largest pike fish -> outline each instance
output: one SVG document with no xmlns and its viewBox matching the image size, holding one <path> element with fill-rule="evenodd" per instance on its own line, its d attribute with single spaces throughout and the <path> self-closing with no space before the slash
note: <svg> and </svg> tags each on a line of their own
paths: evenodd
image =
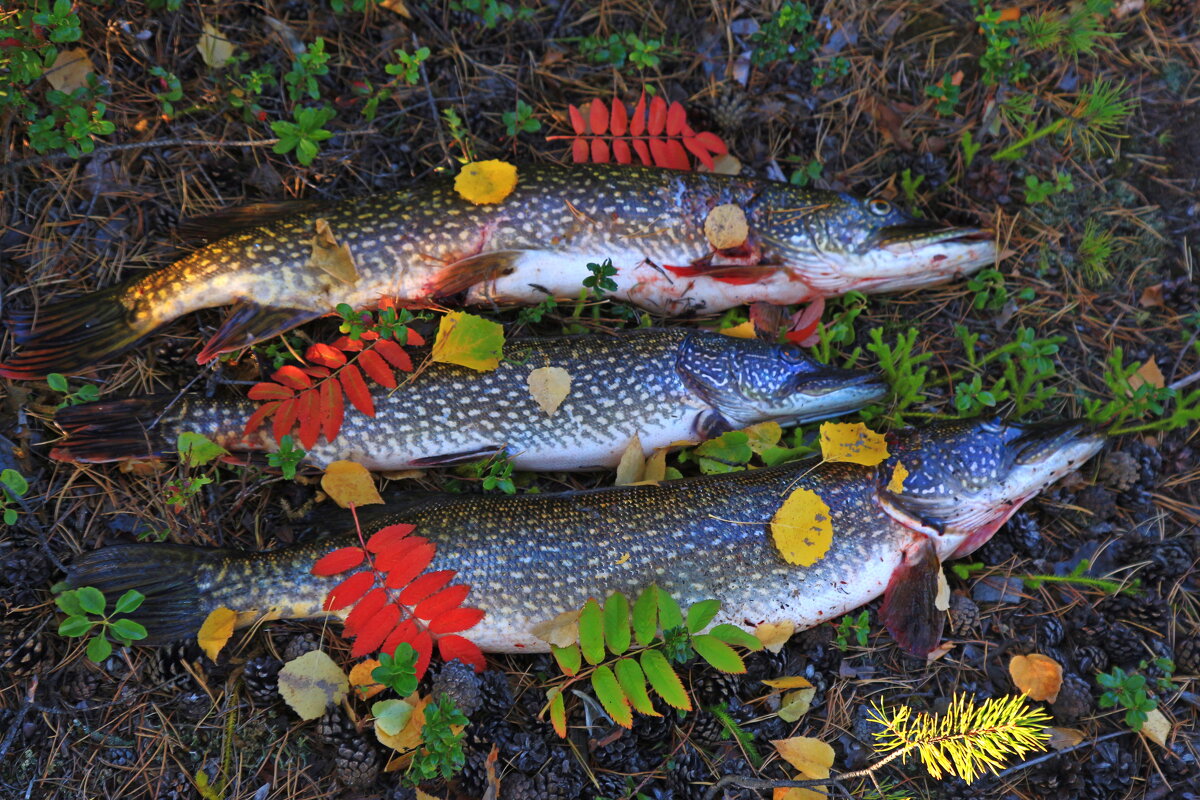
<svg viewBox="0 0 1200 800">
<path fill-rule="evenodd" d="M 536 303 L 549 296 L 577 298 L 590 264 L 610 259 L 616 268 L 612 296 L 664 314 L 711 312 L 754 301 L 788 304 L 850 291 L 889 292 L 931 285 L 974 271 L 997 258 L 995 244 L 984 231 L 915 220 L 886 201 L 753 179 L 626 166 L 579 166 L 569 169 L 547 165 L 522 167 L 515 192 L 496 205 L 474 205 L 457 196 L 451 177 L 432 177 L 409 189 L 333 202 L 225 236 L 168 267 L 85 297 L 11 315 L 13 339 L 24 348 L 0 368 L 0 376 L 21 379 L 72 371 L 117 354 L 175 318 L 203 308 L 238 305 L 199 356 L 200 362 L 270 337 L 332 311 L 340 302 L 364 309 L 387 297 L 409 307 L 438 303 L 464 293 L 468 303 Z M 734 203 L 746 212 L 749 237 L 737 250 L 714 251 L 703 228 L 711 208 Z M 353 261 L 334 268 L 312 253 L 331 244 L 348 246 Z"/>
<path fill-rule="evenodd" d="M 548 649 L 532 632 L 536 625 L 617 589 L 631 596 L 655 581 L 687 605 L 713 596 L 722 602 L 720 620 L 751 628 L 762 622 L 791 622 L 801 628 L 819 624 L 885 594 L 880 616 L 900 645 L 924 655 L 938 644 L 942 615 L 934 606 L 940 561 L 966 555 L 984 543 L 1022 503 L 1099 451 L 1103 439 L 1075 422 L 1048 427 L 1030 427 L 994 420 L 943 422 L 897 434 L 889 445 L 892 455 L 877 468 L 846 464 L 798 464 L 647 485 L 556 494 L 512 496 L 432 496 L 392 507 L 366 527 L 366 534 L 387 524 L 410 522 L 439 548 L 431 568 L 457 570 L 457 579 L 472 586 L 468 604 L 484 609 L 487 615 L 468 635 L 485 651 L 531 651 Z M 242 619 L 319 616 L 326 593 L 341 578 L 315 578 L 310 571 L 317 558 L 335 548 L 359 542 L 352 532 L 323 541 L 263 554 L 152 544 L 117 545 L 82 555 L 69 569 L 71 586 L 96 586 L 112 598 L 133 587 L 148 595 L 144 620 L 152 644 L 194 635 L 209 612 L 221 605 L 242 612 Z M 809 568 L 788 564 L 774 546 L 768 523 L 789 494 L 798 488 L 816 492 L 830 508 L 834 534 L 829 550 Z M 897 491 L 895 465 L 903 464 L 908 474 Z"/>
</svg>

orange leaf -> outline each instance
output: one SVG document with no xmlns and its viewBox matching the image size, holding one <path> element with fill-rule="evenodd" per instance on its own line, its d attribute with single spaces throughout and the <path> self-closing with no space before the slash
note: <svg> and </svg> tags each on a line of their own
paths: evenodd
<svg viewBox="0 0 1200 800">
<path fill-rule="evenodd" d="M 582 113 L 575 105 L 571 104 L 568 108 L 569 117 L 573 128 L 576 134 L 584 134 L 586 131 L 586 125 Z"/>
<path fill-rule="evenodd" d="M 332 442 L 338 435 L 344 419 L 344 401 L 343 392 L 340 382 L 336 380 L 328 380 L 321 384 L 319 405 L 322 431 L 327 442 Z"/>
<path fill-rule="evenodd" d="M 386 590 L 380 587 L 375 587 L 366 593 L 366 595 L 355 604 L 343 623 L 343 629 L 346 636 L 353 637 L 358 636 L 363 625 L 376 615 L 389 601 L 389 596 Z"/>
<path fill-rule="evenodd" d="M 347 362 L 344 353 L 332 346 L 322 343 L 315 343 L 309 347 L 306 353 L 307 360 L 325 367 L 332 368 L 338 368 L 342 366 Z"/>
<path fill-rule="evenodd" d="M 427 541 L 419 544 L 411 549 L 405 563 L 388 572 L 386 584 L 388 588 L 399 589 L 405 587 L 426 569 L 431 563 L 436 552 L 436 545 Z"/>
<path fill-rule="evenodd" d="M 298 397 L 298 418 L 300 423 L 299 436 L 302 447 L 307 450 L 311 450 L 316 444 L 320 434 L 321 418 L 321 410 L 320 393 L 318 389 L 308 389 Z"/>
<path fill-rule="evenodd" d="M 311 378 L 302 371 L 299 367 L 292 365 L 286 365 L 276 370 L 272 375 L 273 379 L 282 384 L 298 390 L 306 389 L 311 387 Z"/>
<path fill-rule="evenodd" d="M 289 387 L 272 382 L 261 382 L 256 384 L 249 390 L 248 395 L 249 399 L 257 401 L 270 400 L 285 400 L 294 396 L 294 390 Z"/>
<path fill-rule="evenodd" d="M 410 372 L 414 369 L 409 354 L 396 342 L 389 340 L 379 340 L 376 344 L 374 350 L 380 355 L 393 367 L 405 372 Z"/>
<path fill-rule="evenodd" d="M 358 357 L 357 362 L 370 378 L 386 388 L 395 388 L 397 384 L 395 376 L 391 369 L 384 359 L 372 350 L 364 350 Z"/>
<path fill-rule="evenodd" d="M 350 670 L 349 680 L 357 695 L 364 700 L 369 699 L 387 688 L 373 679 L 372 674 L 375 668 L 381 666 L 380 660 L 368 659 L 357 664 Z"/>
<path fill-rule="evenodd" d="M 405 344 L 412 346 L 422 346 L 426 343 L 422 335 L 415 330 L 408 328 L 406 330 L 406 339 Z"/>
<path fill-rule="evenodd" d="M 625 135 L 628 122 L 628 118 L 627 111 L 623 103 L 618 98 L 614 98 L 612 102 L 612 109 L 610 122 L 611 132 L 614 136 L 620 137 Z"/>
<path fill-rule="evenodd" d="M 406 537 L 415 530 L 415 525 L 409 524 L 394 524 L 380 529 L 369 538 L 366 545 L 370 552 L 379 554 L 397 545 Z"/>
<path fill-rule="evenodd" d="M 466 664 L 473 666 L 476 672 L 482 672 L 486 667 L 486 661 L 478 646 L 464 637 L 452 634 L 441 637 L 438 641 L 439 652 L 443 660 L 447 662 L 457 659 Z"/>
<path fill-rule="evenodd" d="M 284 435 L 289 434 L 295 422 L 298 412 L 298 402 L 296 397 L 282 402 L 273 420 L 273 435 L 277 442 L 281 441 Z"/>
<path fill-rule="evenodd" d="M 572 148 L 572 158 L 574 163 L 587 163 L 589 154 L 589 145 L 587 140 L 583 138 L 577 138 L 573 141 Z"/>
<path fill-rule="evenodd" d="M 265 404 L 258 408 L 251 416 L 247 422 L 243 432 L 245 436 L 251 434 L 263 424 L 264 420 L 278 409 L 281 403 L 278 401 L 273 401 Z"/>
<path fill-rule="evenodd" d="M 375 580 L 375 574 L 369 570 L 355 573 L 341 582 L 328 593 L 324 605 L 324 610 L 335 611 L 348 607 L 356 602 L 371 588 Z"/>
<path fill-rule="evenodd" d="M 686 112 L 683 107 L 679 102 L 672 102 L 669 107 L 666 120 L 666 132 L 668 136 L 678 136 L 682 131 L 686 123 Z"/>
<path fill-rule="evenodd" d="M 486 615 L 482 609 L 467 607 L 460 607 L 451 610 L 430 621 L 429 628 L 433 634 L 447 634 L 456 633 L 470 628 L 477 624 Z"/>
<path fill-rule="evenodd" d="M 352 656 L 357 658 L 376 651 L 394 629 L 399 621 L 400 610 L 395 604 L 386 604 L 380 608 L 376 614 L 363 623 L 351 651 Z"/>
<path fill-rule="evenodd" d="M 456 584 L 438 592 L 430 597 L 417 604 L 413 612 L 416 617 L 427 620 L 432 619 L 460 605 L 466 598 L 469 592 L 469 586 L 462 584 Z"/>
<path fill-rule="evenodd" d="M 1033 653 L 1028 655 L 1017 655 L 1010 660 L 1009 671 L 1014 684 L 1021 692 L 1036 701 L 1045 701 L 1053 703 L 1061 690 L 1063 669 L 1060 664 L 1049 656 Z"/>
<path fill-rule="evenodd" d="M 375 411 L 371 394 L 364 381 L 361 373 L 356 365 L 351 364 L 345 367 L 338 376 L 346 395 L 354 406 L 362 413 L 370 417 L 375 417 Z"/>
<path fill-rule="evenodd" d="M 404 605 L 412 606 L 424 600 L 443 588 L 451 581 L 456 574 L 456 570 L 440 570 L 426 573 L 412 581 L 399 595 L 399 602 Z"/>
<path fill-rule="evenodd" d="M 363 562 L 365 554 L 362 548 L 357 546 L 336 549 L 322 557 L 314 564 L 311 570 L 313 575 L 327 577 L 335 575 L 357 566 Z"/>
<path fill-rule="evenodd" d="M 658 136 L 662 134 L 666 126 L 668 111 L 668 106 L 665 100 L 660 96 L 656 96 L 651 100 L 647 127 L 647 133 L 652 136 Z"/>
<path fill-rule="evenodd" d="M 364 346 L 364 342 L 360 339 L 356 340 L 346 336 L 342 336 L 333 342 L 332 346 L 341 350 L 349 352 L 358 352 L 362 350 Z"/>
<path fill-rule="evenodd" d="M 330 369 L 322 366 L 308 366 L 301 368 L 305 373 L 311 377 L 319 380 L 328 377 L 331 373 Z"/>
<path fill-rule="evenodd" d="M 597 138 L 591 141 L 591 160 L 596 163 L 607 163 L 609 160 L 609 149 L 607 143 L 602 139 Z"/>
<path fill-rule="evenodd" d="M 636 104 L 630 120 L 629 132 L 631 136 L 638 137 L 644 133 L 646 122 L 646 96 L 643 90 Z"/>
<path fill-rule="evenodd" d="M 612 147 L 614 159 L 619 163 L 624 164 L 628 164 L 632 163 L 632 154 L 629 143 L 621 138 L 613 141 Z"/>
<path fill-rule="evenodd" d="M 1014 7 L 1010 7 L 1001 10 L 999 16 L 999 21 L 1002 22 L 1015 21 L 1020 19 L 1021 13 L 1020 8 Z"/>
<path fill-rule="evenodd" d="M 606 133 L 608 128 L 608 110 L 606 105 L 598 98 L 594 98 L 590 106 L 589 113 L 589 121 L 592 135 L 601 135 Z"/>
</svg>

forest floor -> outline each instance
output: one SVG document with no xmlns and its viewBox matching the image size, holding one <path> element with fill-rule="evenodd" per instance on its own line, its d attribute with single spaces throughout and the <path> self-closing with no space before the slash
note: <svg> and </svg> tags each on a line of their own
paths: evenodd
<svg viewBox="0 0 1200 800">
<path fill-rule="evenodd" d="M 693 664 L 685 679 L 705 711 L 637 719 L 631 732 L 616 734 L 573 701 L 567 742 L 537 717 L 553 662 L 546 656 L 493 658 L 489 679 L 458 681 L 463 703 L 480 705 L 467 730 L 467 768 L 456 781 L 424 787 L 438 797 L 480 797 L 489 788 L 483 758 L 497 744 L 500 798 L 700 798 L 721 775 L 793 778 L 770 740 L 812 735 L 834 746 L 836 773 L 878 762 L 866 714 L 876 702 L 941 712 L 956 692 L 982 699 L 1013 694 L 1010 658 L 1038 652 L 1062 665 L 1062 690 L 1046 707 L 1062 739 L 975 783 L 931 778 L 919 761 L 896 762 L 842 787 L 854 798 L 1085 798 L 1091 800 L 1200 797 L 1200 602 L 1200 461 L 1187 396 L 1200 365 L 1200 297 L 1194 272 L 1200 249 L 1200 37 L 1189 0 L 998 3 L 996 11 L 970 0 L 693 3 L 553 0 L 311 3 L 289 1 L 45 4 L 38 28 L 15 34 L 16 12 L 3 11 L 2 60 L 23 46 L 44 54 L 49 34 L 78 27 L 58 47 L 83 49 L 96 74 L 55 95 L 41 78 L 18 86 L 26 101 L 4 100 L 0 277 L 5 312 L 104 287 L 176 258 L 178 220 L 245 203 L 387 191 L 455 167 L 465 141 L 479 158 L 570 163 L 569 143 L 544 138 L 570 132 L 567 104 L 637 99 L 644 85 L 686 106 L 692 126 L 720 134 L 748 174 L 887 198 L 932 218 L 995 228 L 1008 256 L 978 278 L 905 295 L 829 301 L 829 359 L 874 368 L 885 342 L 912 394 L 881 412 L 880 425 L 983 412 L 1043 419 L 1084 415 L 1121 431 L 1088 467 L 1034 499 L 985 546 L 951 571 L 950 651 L 926 664 L 901 653 L 870 610 L 861 644 L 855 619 L 799 633 L 777 654 L 752 655 L 747 675 L 729 678 Z M 164 499 L 173 467 L 63 464 L 48 459 L 55 407 L 72 399 L 43 382 L 0 381 L 0 468 L 18 470 L 30 486 L 0 534 L 0 795 L 12 798 L 409 798 L 365 723 L 369 704 L 352 700 L 320 724 L 300 722 L 272 688 L 277 663 L 318 644 L 348 665 L 350 652 L 335 628 L 282 622 L 238 634 L 214 664 L 191 646 L 122 649 L 95 665 L 75 640 L 60 638 L 51 586 L 74 555 L 137 536 L 259 550 L 323 534 L 306 518 L 320 487 L 254 469 L 227 471 L 177 514 Z M 224 382 L 256 380 L 269 358 L 198 368 L 193 357 L 222 318 L 215 310 L 185 317 L 126 355 L 70 379 L 70 394 L 94 386 L 105 399 L 201 386 L 224 394 L 245 391 Z M 331 109 L 312 164 L 273 151 L 272 122 L 289 121 L 304 107 Z M 1104 707 L 1102 680 L 1139 692 L 1172 727 L 1164 745 L 1131 729 L 1124 706 Z M 816 688 L 811 710 L 792 724 L 778 718 L 778 694 L 761 680 L 804 675 Z M 519 486 L 605 486 L 611 475 L 521 477 Z M 572 320 L 566 305 L 531 328 L 555 334 Z M 233 46 L 230 54 L 199 47 L 206 23 Z M 447 477 L 435 471 L 390 488 L 441 488 Z M 409 72 L 395 52 L 430 54 Z M 717 707 L 748 735 L 732 738 Z M 722 796 L 752 797 L 755 791 L 730 785 Z M 743 308 L 719 324 L 746 320 Z"/>
</svg>

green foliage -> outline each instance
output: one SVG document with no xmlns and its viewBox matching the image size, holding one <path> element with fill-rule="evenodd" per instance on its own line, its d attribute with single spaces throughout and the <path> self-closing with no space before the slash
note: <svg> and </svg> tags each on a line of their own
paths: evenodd
<svg viewBox="0 0 1200 800">
<path fill-rule="evenodd" d="M 849 74 L 850 62 L 845 58 L 841 56 L 834 56 L 829 62 L 828 66 L 818 66 L 813 69 L 812 87 L 818 88 L 835 79 L 843 77 Z"/>
<path fill-rule="evenodd" d="M 420 80 L 420 68 L 422 63 L 429 58 L 431 50 L 427 47 L 421 47 L 412 55 L 403 49 L 398 49 L 394 51 L 399 63 L 386 65 L 385 70 L 387 74 L 401 78 L 406 83 L 411 86 L 415 86 Z"/>
<path fill-rule="evenodd" d="M 889 417 L 897 426 L 904 424 L 903 414 L 909 407 L 923 399 L 928 370 L 924 363 L 932 358 L 932 353 L 914 353 L 918 331 L 915 327 L 897 337 L 894 346 L 883 342 L 883 328 L 873 328 L 869 333 L 870 341 L 865 347 L 879 359 L 879 367 L 890 385 L 893 401 L 892 411 Z"/>
<path fill-rule="evenodd" d="M 451 138 L 464 154 L 460 160 L 464 163 L 476 160 L 474 149 L 468 132 L 462 119 L 455 109 L 450 106 L 442 110 L 442 115 L 447 124 Z"/>
<path fill-rule="evenodd" d="M 727 431 L 719 436 L 704 442 L 694 448 L 679 453 L 679 463 L 686 463 L 691 460 L 695 460 L 703 474 L 721 474 L 744 470 L 753 456 L 753 451 L 750 446 L 748 433 L 742 431 Z"/>
<path fill-rule="evenodd" d="M 1044 202 L 1050 197 L 1066 192 L 1071 192 L 1075 190 L 1072 177 L 1069 173 L 1057 172 L 1054 182 L 1041 180 L 1035 175 L 1028 175 L 1025 179 L 1026 190 L 1025 195 L 1026 203 L 1032 204 Z"/>
<path fill-rule="evenodd" d="M 644 40 L 635 33 L 630 32 L 625 34 L 611 33 L 607 38 L 599 36 L 587 36 L 580 40 L 580 50 L 582 55 L 593 63 L 610 65 L 617 68 L 623 68 L 628 63 L 640 70 L 656 68 L 661 64 L 659 53 L 663 48 L 662 40 L 653 38 Z"/>
<path fill-rule="evenodd" d="M 919 210 L 915 208 L 918 200 L 917 191 L 925 179 L 925 175 L 918 175 L 914 177 L 910 168 L 905 168 L 901 174 L 901 188 L 908 205 L 913 208 L 913 213 L 917 218 L 924 216 Z"/>
<path fill-rule="evenodd" d="M 348 10 L 360 13 L 366 11 L 369 6 L 378 4 L 382 0 L 352 0 L 348 3 L 344 0 L 330 0 L 331 9 L 337 14 L 345 13 Z"/>
<path fill-rule="evenodd" d="M 37 113 L 26 113 L 27 118 L 32 120 L 27 130 L 30 144 L 37 152 L 44 153 L 61 149 L 73 157 L 92 152 L 95 148 L 94 137 L 106 135 L 115 131 L 115 124 L 103 119 L 107 109 L 106 104 L 97 100 L 89 110 L 88 103 L 101 93 L 93 75 L 89 75 L 89 87 L 80 88 L 69 94 L 55 90 L 47 90 L 45 96 L 50 108 L 50 114 L 35 119 Z M 34 107 L 30 106 L 27 110 L 32 112 Z"/>
<path fill-rule="evenodd" d="M 338 331 L 356 341 L 361 339 L 364 333 L 373 332 L 383 339 L 394 339 L 398 344 L 405 345 L 408 339 L 409 324 L 420 317 L 405 309 L 397 309 L 392 307 L 382 308 L 375 312 L 368 310 L 357 310 L 345 303 L 339 303 L 335 310 L 343 318 Z"/>
<path fill-rule="evenodd" d="M 618 591 L 610 594 L 603 606 L 593 597 L 582 607 L 578 620 L 578 642 L 565 647 L 551 645 L 552 653 L 565 677 L 553 686 L 557 698 L 571 683 L 588 679 L 599 703 L 616 723 L 630 728 L 634 712 L 657 716 L 650 695 L 651 691 L 675 709 L 692 710 L 692 702 L 672 663 L 682 663 L 696 655 L 715 668 L 732 674 L 745 672 L 744 662 L 734 647 L 760 651 L 762 644 L 752 635 L 734 625 L 720 624 L 708 629 L 721 608 L 718 600 L 707 600 L 691 605 L 685 613 L 668 593 L 653 584 L 645 589 L 631 606 L 626 596 Z M 561 701 L 552 701 L 552 715 L 561 714 Z"/>
<path fill-rule="evenodd" d="M 1008 392 L 1003 387 L 1004 382 L 1003 378 L 990 389 L 985 390 L 982 385 L 982 377 L 976 374 L 970 382 L 960 382 L 955 386 L 954 407 L 964 416 L 972 416 L 979 413 L 986 408 L 994 408 L 998 402 L 1008 399 Z"/>
<path fill-rule="evenodd" d="M 1086 281 L 1093 286 L 1101 284 L 1111 279 L 1111 272 L 1107 263 L 1111 258 L 1116 248 L 1116 235 L 1109 229 L 1102 229 L 1099 222 L 1093 216 L 1085 220 L 1084 229 L 1077 250 L 1080 268 Z"/>
<path fill-rule="evenodd" d="M 1020 328 L 1012 340 L 980 356 L 976 348 L 980 335 L 969 331 L 963 326 L 956 326 L 956 332 L 962 342 L 967 359 L 972 368 L 981 369 L 994 361 L 1002 364 L 1002 377 L 988 390 L 997 402 L 1012 398 L 1015 405 L 1015 416 L 1020 417 L 1043 408 L 1055 392 L 1044 383 L 1056 375 L 1053 357 L 1066 337 L 1058 336 L 1040 339 L 1030 327 Z M 963 389 L 964 393 L 983 391 L 982 384 L 976 386 L 968 385 Z"/>
<path fill-rule="evenodd" d="M 164 91 L 154 94 L 160 102 L 165 117 L 169 118 L 173 117 L 175 112 L 173 103 L 183 99 L 181 80 L 174 74 L 159 66 L 155 66 L 150 71 L 151 76 L 157 78 Z"/>
<path fill-rule="evenodd" d="M 838 625 L 835 646 L 844 653 L 848 648 L 852 639 L 859 647 L 864 647 L 868 644 L 869 626 L 869 611 L 864 609 L 855 617 L 849 614 L 845 615 Z"/>
<path fill-rule="evenodd" d="M 813 184 L 822 177 L 823 171 L 823 165 L 818 159 L 813 159 L 806 164 L 792 171 L 789 182 L 794 185 L 805 187 Z"/>
<path fill-rule="evenodd" d="M 306 96 L 313 100 L 320 99 L 320 87 L 317 79 L 328 74 L 329 70 L 327 63 L 330 57 L 325 51 L 325 43 L 323 38 L 317 37 L 315 41 L 309 44 L 304 52 L 297 55 L 290 71 L 283 76 L 290 100 L 297 101 Z"/>
<path fill-rule="evenodd" d="M 1059 583 L 1082 586 L 1099 590 L 1107 594 L 1136 594 L 1138 587 L 1138 581 L 1134 581 L 1131 585 L 1123 587 L 1121 583 L 1110 579 L 1089 577 L 1085 574 L 1091 566 L 1090 560 L 1083 559 L 1066 575 L 1035 575 L 1021 576 L 1024 586 L 1029 589 L 1037 591 L 1046 583 Z"/>
<path fill-rule="evenodd" d="M 112 652 L 112 640 L 127 646 L 148 636 L 145 627 L 122 615 L 131 613 L 140 607 L 145 598 L 140 592 L 133 590 L 126 591 L 115 603 L 111 614 L 107 614 L 107 600 L 100 590 L 90 586 L 63 591 L 56 596 L 56 605 L 67 617 L 58 625 L 58 634 L 70 638 L 82 638 L 95 631 L 86 648 L 88 659 L 98 663 L 106 659 Z"/>
<path fill-rule="evenodd" d="M 221 457 L 229 454 L 227 450 L 201 434 L 192 432 L 183 432 L 178 435 L 177 439 L 176 448 L 181 461 L 191 467 L 197 467 L 206 466 Z"/>
<path fill-rule="evenodd" d="M 1114 83 L 1094 78 L 1088 86 L 1080 90 L 1074 106 L 1069 113 L 1033 131 L 994 155 L 993 160 L 999 161 L 1023 158 L 1029 145 L 1042 138 L 1062 132 L 1071 141 L 1079 142 L 1084 155 L 1090 159 L 1093 151 L 1112 152 L 1111 140 L 1122 137 L 1120 131 L 1133 111 L 1136 100 L 1125 96 L 1125 82 Z M 1027 116 L 1032 114 L 1032 105 L 1021 112 Z"/>
<path fill-rule="evenodd" d="M 241 64 L 249 55 L 245 53 L 240 52 L 233 55 L 228 63 L 222 79 L 228 86 L 223 95 L 230 107 L 241 112 L 242 120 L 248 124 L 265 121 L 266 113 L 257 100 L 267 89 L 277 86 L 275 65 L 269 63 L 244 73 L 241 70 Z"/>
<path fill-rule="evenodd" d="M 767 23 L 749 37 L 754 49 L 751 62 L 756 66 L 765 66 L 788 58 L 797 62 L 809 60 L 820 46 L 811 31 L 815 21 L 806 3 L 785 0 Z M 793 44 L 798 36 L 799 42 Z"/>
<path fill-rule="evenodd" d="M 297 160 L 303 165 L 310 165 L 319 151 L 319 142 L 332 138 L 333 132 L 324 129 L 324 125 L 336 116 L 336 112 L 327 105 L 320 108 L 301 108 L 294 110 L 294 122 L 282 121 L 271 122 L 271 128 L 280 141 L 272 147 L 274 153 L 285 154 L 295 149 Z"/>
<path fill-rule="evenodd" d="M 1088 420 L 1108 427 L 1111 435 L 1135 432 L 1172 430 L 1200 421 L 1200 389 L 1185 392 L 1167 387 L 1159 388 L 1142 381 L 1135 386 L 1132 380 L 1141 366 L 1140 361 L 1125 366 L 1123 348 L 1116 346 L 1108 358 L 1104 379 L 1112 398 L 1106 401 L 1096 398 L 1083 398 L 1083 407 Z M 1170 414 L 1165 413 L 1168 407 L 1172 408 Z"/>
<path fill-rule="evenodd" d="M 197 496 L 205 485 L 213 484 L 215 478 L 208 476 L 186 476 L 188 477 L 173 479 L 167 483 L 166 502 L 176 511 L 181 511 L 193 497 Z"/>
<path fill-rule="evenodd" d="M 501 452 L 492 456 L 457 466 L 454 470 L 455 473 L 468 479 L 480 482 L 483 489 L 489 492 L 498 491 L 508 494 L 516 494 L 516 481 L 513 474 L 513 465 L 507 453 Z M 456 491 L 455 482 L 451 482 L 449 488 Z"/>
<path fill-rule="evenodd" d="M 28 492 L 29 486 L 28 482 L 16 469 L 6 468 L 0 474 L 0 507 L 5 525 L 15 525 L 19 514 L 18 510 L 9 504 L 18 504 L 17 498 L 22 497 Z"/>
<path fill-rule="evenodd" d="M 973 162 L 975 157 L 983 144 L 975 142 L 970 131 L 964 129 L 960 142 L 964 160 L 964 168 L 969 168 Z"/>
<path fill-rule="evenodd" d="M 409 643 L 400 643 L 393 654 L 379 653 L 380 666 L 373 670 L 371 676 L 373 680 L 390 688 L 401 698 L 407 697 L 416 691 L 418 682 L 416 676 L 415 667 L 418 655 L 415 649 Z"/>
<path fill-rule="evenodd" d="M 67 379 L 60 373 L 51 373 L 46 376 L 47 383 L 53 391 L 63 394 L 63 398 L 55 408 L 61 409 L 65 407 L 94 402 L 99 399 L 100 392 L 96 385 L 85 383 L 76 391 L 72 392 Z"/>
<path fill-rule="evenodd" d="M 557 310 L 557 300 L 552 295 L 534 306 L 519 309 L 516 321 L 517 326 L 540 323 L 546 314 L 552 313 Z"/>
<path fill-rule="evenodd" d="M 752 766 L 757 769 L 763 764 L 763 758 L 754 743 L 754 735 L 743 728 L 730 714 L 727 707 L 715 706 L 710 706 L 707 710 L 715 716 L 721 722 L 724 729 L 721 735 L 723 739 L 732 738 L 737 742 L 739 747 L 746 755 Z"/>
<path fill-rule="evenodd" d="M 1092 56 L 1111 39 L 1117 38 L 1122 34 L 1103 31 L 1103 18 L 1109 15 L 1114 4 L 1113 0 L 1086 0 L 1065 12 L 1052 7 L 1037 14 L 1025 14 L 1021 20 L 1021 32 L 1028 47 L 1037 51 L 1055 50 L 1060 57 L 1076 59 L 1081 55 Z"/>
<path fill-rule="evenodd" d="M 811 351 L 811 357 L 824 364 L 832 363 L 833 347 L 847 347 L 853 344 L 856 339 L 854 324 L 856 320 L 868 307 L 868 298 L 860 292 L 852 291 L 832 302 L 841 307 L 828 322 L 823 321 L 818 324 L 818 341 Z M 861 354 L 861 348 L 855 348 L 847 357 L 845 366 L 849 368 L 853 366 Z"/>
<path fill-rule="evenodd" d="M 598 300 L 602 299 L 607 292 L 615 291 L 618 287 L 611 277 L 617 274 L 617 270 L 612 263 L 611 259 L 605 259 L 602 264 L 588 263 L 586 267 L 591 275 L 582 281 L 582 285 L 589 290 L 592 296 Z"/>
<path fill-rule="evenodd" d="M 539 120 L 533 118 L 533 108 L 518 98 L 516 105 L 516 109 L 503 112 L 502 119 L 506 126 L 506 132 L 509 137 L 514 138 L 521 132 L 527 132 L 531 133 L 540 130 L 541 124 Z"/>
<path fill-rule="evenodd" d="M 1107 690 L 1100 697 L 1099 702 L 1100 708 L 1112 708 L 1119 705 L 1126 709 L 1125 722 L 1134 731 L 1141 730 L 1147 718 L 1147 713 L 1157 707 L 1157 701 L 1146 692 L 1146 677 L 1137 673 L 1126 673 L 1121 667 L 1114 667 L 1110 673 L 1099 673 L 1096 678 L 1098 684 Z"/>
<path fill-rule="evenodd" d="M 469 720 L 457 707 L 449 694 L 441 693 L 424 708 L 424 723 L 422 727 L 422 744 L 415 754 L 406 775 L 407 782 L 414 784 L 436 778 L 449 779 L 463 769 L 465 758 L 462 742 L 463 733 L 460 726 L 466 726 Z M 453 731 L 455 726 L 460 727 L 458 732 Z"/>
<path fill-rule="evenodd" d="M 281 470 L 282 476 L 288 480 L 295 479 L 297 468 L 303 461 L 307 453 L 303 448 L 296 445 L 292 437 L 289 433 L 280 439 L 278 451 L 267 454 L 268 464 Z"/>
<path fill-rule="evenodd" d="M 925 94 L 934 101 L 936 111 L 943 116 L 950 116 L 954 114 L 960 99 L 961 87 L 953 82 L 953 76 L 949 73 L 945 73 L 940 83 L 933 86 L 926 87 Z"/>
<path fill-rule="evenodd" d="M 980 57 L 979 64 L 982 71 L 981 78 L 984 84 L 990 86 L 1002 83 L 1014 84 L 1029 76 L 1030 71 L 1029 63 L 1022 58 L 1019 52 L 1019 24 L 1014 20 L 1005 18 L 1002 11 L 993 9 L 990 4 L 985 4 L 981 13 L 975 17 L 985 38 L 985 53 Z"/>
<path fill-rule="evenodd" d="M 449 4 L 451 10 L 458 12 L 465 12 L 474 14 L 480 18 L 486 28 L 495 28 L 501 21 L 508 22 L 530 19 L 534 13 L 533 9 L 521 6 L 515 9 L 511 4 L 494 0 L 452 0 Z"/>
<path fill-rule="evenodd" d="M 991 267 L 980 271 L 971 277 L 968 282 L 968 290 L 974 293 L 972 308 L 977 311 L 995 311 L 1004 307 L 1008 300 L 1008 295 L 1003 274 Z"/>
</svg>

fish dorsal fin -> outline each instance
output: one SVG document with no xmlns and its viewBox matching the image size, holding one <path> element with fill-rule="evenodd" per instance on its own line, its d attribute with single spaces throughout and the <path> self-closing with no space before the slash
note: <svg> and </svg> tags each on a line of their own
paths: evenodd
<svg viewBox="0 0 1200 800">
<path fill-rule="evenodd" d="M 432 293 L 435 298 L 448 297 L 465 291 L 478 284 L 488 281 L 493 281 L 515 271 L 517 261 L 529 251 L 519 250 L 497 250 L 477 254 L 457 261 L 439 270 L 433 281 Z"/>
<path fill-rule="evenodd" d="M 176 234 L 186 242 L 197 244 L 217 240 L 242 230 L 268 224 L 297 214 L 319 210 L 328 202 L 320 199 L 297 199 L 256 203 L 214 211 L 182 220 L 176 228 Z"/>
<path fill-rule="evenodd" d="M 938 576 L 942 568 L 933 541 L 922 535 L 903 551 L 903 561 L 892 574 L 878 615 L 895 641 L 906 651 L 923 659 L 940 643 L 945 615 L 937 609 Z"/>
</svg>

